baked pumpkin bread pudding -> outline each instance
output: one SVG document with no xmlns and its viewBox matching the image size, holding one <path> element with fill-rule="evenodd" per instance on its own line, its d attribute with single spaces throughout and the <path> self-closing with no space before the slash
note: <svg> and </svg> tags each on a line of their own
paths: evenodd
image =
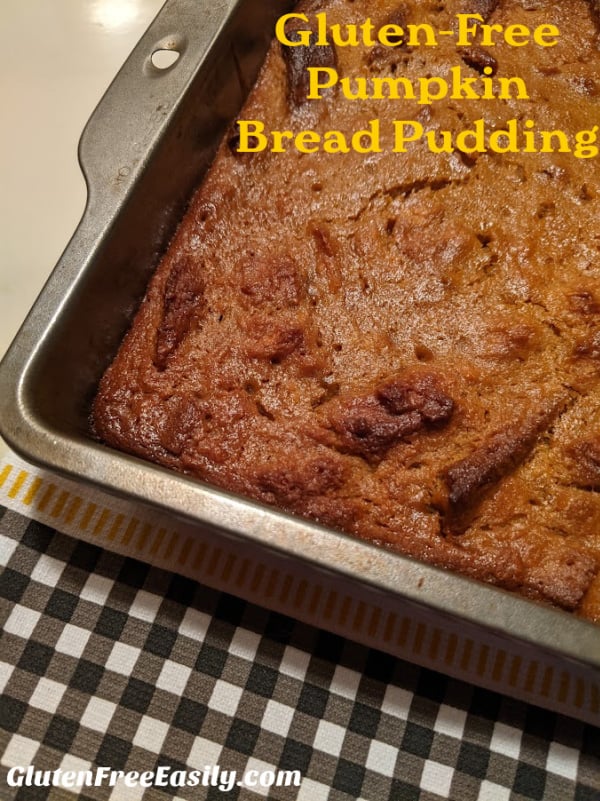
<svg viewBox="0 0 600 801">
<path fill-rule="evenodd" d="M 239 120 L 262 122 L 253 134 L 234 124 L 158 268 L 120 352 L 102 380 L 93 408 L 94 429 L 104 442 L 221 487 L 401 552 L 600 621 L 600 167 L 593 149 L 577 153 L 575 135 L 585 130 L 589 145 L 600 121 L 599 5 L 587 0 L 376 0 L 302 2 L 284 28 L 292 46 L 276 40 Z M 323 16 L 343 34 L 370 18 L 373 28 L 426 24 L 440 34 L 434 47 L 420 40 L 374 41 L 346 47 L 332 41 L 295 45 Z M 306 153 L 289 138 L 273 153 L 270 131 L 344 132 L 372 131 L 378 121 L 378 147 L 365 135 L 344 153 L 326 152 L 310 134 Z M 472 88 L 494 80 L 494 99 L 460 94 L 432 100 L 419 94 L 423 76 L 450 78 L 457 66 Z M 511 25 L 560 31 L 553 46 L 508 44 L 501 32 Z M 404 96 L 350 97 L 362 75 L 368 95 L 376 78 L 404 77 Z M 461 47 L 453 33 L 461 13 L 475 14 L 473 40 Z M 330 85 L 308 100 L 310 67 Z M 501 77 L 521 77 L 528 99 L 513 86 L 502 95 Z M 488 139 L 512 119 L 518 139 Z M 494 45 L 480 43 L 484 26 L 497 25 Z M 411 121 L 403 148 L 394 121 Z M 458 133 L 485 130 L 485 143 Z"/>
</svg>

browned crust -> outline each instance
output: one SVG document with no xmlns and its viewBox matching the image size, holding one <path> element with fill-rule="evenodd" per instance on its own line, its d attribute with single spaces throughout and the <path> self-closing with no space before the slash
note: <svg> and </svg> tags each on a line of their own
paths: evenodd
<svg viewBox="0 0 600 801">
<path fill-rule="evenodd" d="M 581 161 L 564 154 L 434 155 L 419 147 L 406 159 L 378 153 L 365 169 L 363 156 L 352 153 L 342 157 L 254 154 L 240 157 L 231 133 L 155 276 L 132 329 L 102 382 L 93 409 L 94 428 L 106 442 L 202 479 L 405 553 L 600 620 L 600 241 L 600 172 L 597 160 Z M 331 0 L 305 5 L 309 15 L 325 7 L 333 23 L 373 16 L 375 22 L 429 20 L 437 27 L 449 25 L 455 12 L 470 11 L 502 23 L 557 24 L 561 31 L 560 46 L 532 57 L 500 44 L 490 54 L 476 45 L 459 54 L 450 41 L 436 49 L 274 48 L 241 117 L 265 120 L 266 129 L 365 127 L 376 112 L 332 93 L 317 103 L 305 103 L 305 69 L 308 64 L 337 65 L 344 74 L 421 75 L 459 63 L 474 77 L 490 66 L 497 75 L 523 75 L 532 95 L 537 120 L 547 128 L 589 128 L 597 124 L 600 58 L 596 43 L 599 3 L 575 0 L 564 3 L 478 0 L 430 4 Z M 457 130 L 483 114 L 490 128 L 523 111 L 519 104 L 402 105 L 402 110 L 426 126 Z M 376 109 L 382 118 L 397 118 L 399 106 L 381 100 Z"/>
</svg>

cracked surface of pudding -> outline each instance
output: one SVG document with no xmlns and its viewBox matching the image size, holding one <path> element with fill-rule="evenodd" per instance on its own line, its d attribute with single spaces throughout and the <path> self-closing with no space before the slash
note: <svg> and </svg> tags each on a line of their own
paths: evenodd
<svg viewBox="0 0 600 801">
<path fill-rule="evenodd" d="M 208 482 L 387 547 L 600 621 L 600 170 L 598 158 L 580 161 L 570 153 L 432 153 L 420 142 L 406 154 L 392 153 L 389 144 L 374 154 L 237 153 L 232 130 L 224 142 L 155 275 L 117 358 L 104 376 L 92 411 L 95 430 L 105 442 Z M 581 130 L 598 125 L 600 105 L 599 7 L 588 0 L 449 0 L 445 3 L 334 0 L 300 4 L 309 17 L 325 9 L 331 22 L 428 22 L 443 31 L 459 12 L 481 13 L 490 24 L 558 25 L 560 44 L 549 50 L 512 48 L 500 42 L 491 52 L 475 47 L 461 53 L 449 37 L 436 48 L 308 48 L 300 54 L 275 42 L 240 118 L 262 120 L 268 130 L 359 130 L 373 119 L 418 119 L 426 129 L 462 130 L 481 117 L 489 130 L 532 114 L 539 128 Z M 523 76 L 532 101 L 460 101 L 422 105 L 410 100 L 349 101 L 333 90 L 318 101 L 305 102 L 299 65 L 336 63 L 341 75 L 442 75 L 458 64 L 473 77 L 491 64 L 497 75 Z"/>
</svg>

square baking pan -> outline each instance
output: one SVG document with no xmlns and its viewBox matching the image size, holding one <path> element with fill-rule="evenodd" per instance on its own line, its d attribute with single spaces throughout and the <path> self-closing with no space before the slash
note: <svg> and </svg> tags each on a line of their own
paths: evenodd
<svg viewBox="0 0 600 801">
<path fill-rule="evenodd" d="M 220 140 L 236 116 L 257 75 L 273 33 L 275 21 L 291 4 L 246 0 L 210 3 L 206 0 L 168 0 L 119 73 L 92 116 L 82 136 L 79 155 L 88 190 L 87 208 L 73 237 L 0 366 L 0 430 L 5 439 L 24 458 L 49 469 L 158 508 L 230 541 L 242 539 L 257 549 L 267 549 L 376 590 L 401 604 L 410 604 L 589 666 L 600 667 L 600 626 L 487 585 L 415 561 L 224 492 L 103 446 L 94 439 L 89 428 L 89 407 L 102 373 L 111 361 L 139 303 L 150 276 L 169 241 L 193 191 L 210 164 Z M 170 51 L 175 62 L 167 67 L 156 66 L 159 51 Z"/>
</svg>

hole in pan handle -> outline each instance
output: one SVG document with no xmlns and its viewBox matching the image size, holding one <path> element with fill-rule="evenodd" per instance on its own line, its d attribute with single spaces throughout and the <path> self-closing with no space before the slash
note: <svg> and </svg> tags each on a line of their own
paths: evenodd
<svg viewBox="0 0 600 801">
<path fill-rule="evenodd" d="M 157 69 L 163 71 L 169 70 L 176 64 L 182 54 L 174 48 L 161 47 L 154 50 L 151 56 L 152 65 Z"/>
</svg>

